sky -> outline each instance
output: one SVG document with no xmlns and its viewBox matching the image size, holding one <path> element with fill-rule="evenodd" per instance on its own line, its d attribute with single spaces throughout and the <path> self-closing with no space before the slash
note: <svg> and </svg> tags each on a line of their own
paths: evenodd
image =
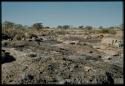
<svg viewBox="0 0 125 86">
<path fill-rule="evenodd" d="M 45 26 L 55 27 L 59 25 L 68 25 L 79 26 L 81 25 L 86 26 L 88 25 L 96 27 L 101 26 L 107 27 L 117 25 L 123 24 L 123 2 L 115 2 L 111 1 L 113 2 L 2 2 L 2 22 L 7 21 L 5 20 L 10 21 L 19 24 L 31 26 L 34 22 L 35 23 L 41 22 Z"/>
</svg>

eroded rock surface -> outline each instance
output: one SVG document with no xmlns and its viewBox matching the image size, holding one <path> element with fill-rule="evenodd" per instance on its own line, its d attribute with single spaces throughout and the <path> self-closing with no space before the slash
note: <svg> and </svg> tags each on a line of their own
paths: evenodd
<svg viewBox="0 0 125 86">
<path fill-rule="evenodd" d="M 102 36 L 98 35 L 94 35 L 90 36 L 84 34 L 80 35 L 65 35 L 67 36 L 61 35 L 53 35 L 52 37 L 49 35 L 40 35 L 36 37 L 38 38 L 25 40 L 16 41 L 14 40 L 9 42 L 4 40 L 1 42 L 3 42 L 2 47 L 3 51 L 2 62 L 2 83 L 5 84 L 122 84 L 123 82 L 123 48 L 121 47 L 116 47 L 112 45 L 105 45 L 105 42 L 106 43 L 103 38 L 101 41 Z M 14 61 L 7 62 L 8 59 L 14 57 Z M 72 34 L 69 30 L 69 33 Z M 5 53 L 8 52 L 9 54 Z M 102 42 L 103 39 L 103 44 Z"/>
</svg>

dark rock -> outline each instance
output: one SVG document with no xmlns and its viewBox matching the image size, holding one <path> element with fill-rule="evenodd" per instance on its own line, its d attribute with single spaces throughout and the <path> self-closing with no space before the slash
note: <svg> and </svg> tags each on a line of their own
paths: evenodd
<svg viewBox="0 0 125 86">
<path fill-rule="evenodd" d="M 78 68 L 80 66 L 76 65 L 75 64 L 74 68 Z"/>
<path fill-rule="evenodd" d="M 65 61 L 68 59 L 65 58 L 61 58 Z"/>
<path fill-rule="evenodd" d="M 9 52 L 3 52 L 2 55 L 2 63 L 6 63 L 11 62 L 16 60 L 12 55 L 11 56 Z"/>
<path fill-rule="evenodd" d="M 112 77 L 119 78 L 123 78 L 123 68 L 116 65 L 112 65 L 108 72 L 109 72 L 114 76 Z"/>
<path fill-rule="evenodd" d="M 85 42 L 83 45 L 87 45 Z"/>
<path fill-rule="evenodd" d="M 8 34 L 3 34 L 2 32 L 2 40 L 9 40 L 7 39 L 12 40 L 12 37 L 7 35 Z"/>
<path fill-rule="evenodd" d="M 97 84 L 108 84 L 108 81 L 106 76 L 104 75 L 99 75 L 97 79 L 96 77 Z"/>
<path fill-rule="evenodd" d="M 2 41 L 2 45 L 3 47 L 7 47 L 9 45 L 9 41 L 8 40 L 6 41 Z"/>
<path fill-rule="evenodd" d="M 98 58 L 102 58 L 103 57 L 99 55 Z"/>
<path fill-rule="evenodd" d="M 39 37 L 35 34 L 30 34 L 30 38 L 29 36 L 30 39 L 37 38 Z"/>
<path fill-rule="evenodd" d="M 2 52 L 4 52 L 6 51 L 2 49 Z"/>
<path fill-rule="evenodd" d="M 106 75 L 108 80 L 110 84 L 114 84 L 114 79 L 112 77 L 111 73 L 107 72 L 106 71 Z"/>
<path fill-rule="evenodd" d="M 113 58 L 108 58 L 108 60 L 111 60 Z"/>
<path fill-rule="evenodd" d="M 34 77 L 32 75 L 24 73 L 22 76 L 22 80 L 33 80 Z"/>
<path fill-rule="evenodd" d="M 91 53 L 93 53 L 93 51 L 88 52 Z"/>
<path fill-rule="evenodd" d="M 48 70 L 53 70 L 54 66 L 53 64 L 49 64 L 48 66 Z"/>
<path fill-rule="evenodd" d="M 47 36 L 44 34 L 42 34 L 42 36 Z"/>
<path fill-rule="evenodd" d="M 38 55 L 34 53 L 31 53 L 27 56 L 32 57 L 36 57 Z"/>
<path fill-rule="evenodd" d="M 114 54 L 116 55 L 112 55 L 115 56 L 119 56 L 119 54 Z"/>
<path fill-rule="evenodd" d="M 72 42 L 70 44 L 74 45 L 76 43 Z"/>
<path fill-rule="evenodd" d="M 64 84 L 72 84 L 71 80 L 67 79 L 64 81 Z"/>
</svg>

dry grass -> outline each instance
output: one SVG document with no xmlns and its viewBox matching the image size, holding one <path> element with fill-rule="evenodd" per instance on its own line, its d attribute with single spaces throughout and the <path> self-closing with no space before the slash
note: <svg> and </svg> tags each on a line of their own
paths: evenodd
<svg viewBox="0 0 125 86">
<path fill-rule="evenodd" d="M 66 35 L 70 35 L 72 36 L 73 34 L 73 37 L 68 36 L 70 37 L 68 38 L 74 40 L 79 39 L 83 39 L 85 35 L 90 35 L 94 33 L 95 34 L 116 34 L 116 31 L 112 29 L 102 29 L 98 30 L 92 29 L 94 30 L 89 30 L 83 29 L 85 30 L 75 29 L 66 29 L 68 30 L 60 29 L 42 29 L 38 30 L 34 29 L 13 29 L 9 28 L 7 29 L 3 29 L 2 32 L 3 33 L 9 36 L 14 40 L 21 40 L 23 39 L 30 38 L 34 35 L 39 36 L 52 36 L 56 37 L 60 35 L 63 35 L 61 36 Z M 76 35 L 79 37 L 74 36 Z"/>
</svg>

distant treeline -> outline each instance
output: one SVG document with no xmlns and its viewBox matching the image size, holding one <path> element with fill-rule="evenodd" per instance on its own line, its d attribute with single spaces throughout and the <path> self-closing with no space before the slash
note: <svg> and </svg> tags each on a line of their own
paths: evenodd
<svg viewBox="0 0 125 86">
<path fill-rule="evenodd" d="M 50 29 L 54 27 L 44 26 L 43 23 L 34 23 L 34 24 L 30 26 L 18 24 L 8 21 L 6 21 L 2 23 L 2 28 L 5 29 L 3 28 L 8 29 L 8 28 L 21 29 L 38 29 L 36 30 L 43 29 Z M 57 25 L 59 26 L 55 27 L 55 29 L 85 29 L 90 30 L 94 28 L 95 27 L 89 26 L 83 26 L 83 25 L 76 27 L 74 27 L 70 25 Z M 100 26 L 96 29 L 115 29 L 116 28 L 123 29 L 123 24 L 121 24 L 121 25 L 109 27 L 106 28 L 102 26 Z"/>
</svg>

